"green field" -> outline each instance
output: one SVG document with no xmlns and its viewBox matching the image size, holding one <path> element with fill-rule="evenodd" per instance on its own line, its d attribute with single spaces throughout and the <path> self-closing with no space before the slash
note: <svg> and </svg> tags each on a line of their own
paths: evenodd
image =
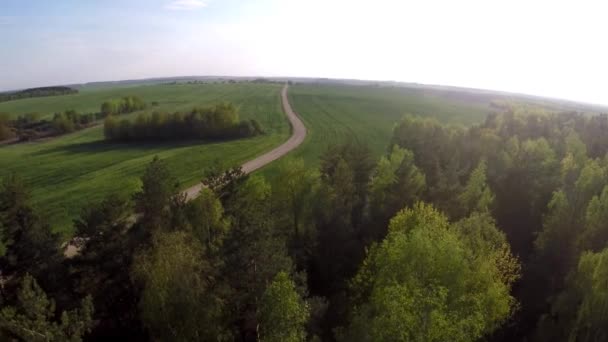
<svg viewBox="0 0 608 342">
<path fill-rule="evenodd" d="M 290 102 L 295 110 L 302 118 L 308 130 L 308 135 L 303 145 L 289 155 L 289 157 L 303 158 L 308 165 L 317 166 L 319 156 L 329 145 L 353 138 L 369 146 L 375 157 L 382 155 L 386 149 L 391 137 L 393 126 L 406 114 L 434 117 L 443 122 L 468 125 L 482 121 L 490 111 L 489 100 L 468 101 L 436 95 L 425 94 L 406 88 L 331 85 L 296 85 L 289 88 Z M 277 168 L 276 163 L 261 171 L 272 178 Z"/>
<path fill-rule="evenodd" d="M 12 171 L 22 175 L 32 190 L 35 205 L 49 217 L 54 229 L 65 234 L 71 234 L 71 221 L 80 211 L 82 207 L 94 203 L 110 193 L 116 192 L 127 194 L 135 192 L 139 186 L 139 178 L 146 164 L 156 155 L 167 161 L 183 186 L 197 183 L 202 177 L 204 167 L 219 159 L 226 165 L 237 165 L 275 147 L 289 137 L 289 126 L 282 112 L 279 94 L 280 85 L 227 84 L 207 85 L 163 85 L 82 92 L 76 95 L 21 100 L 4 103 L 1 110 L 10 105 L 14 113 L 37 111 L 41 113 L 50 113 L 61 108 L 74 108 L 82 111 L 95 110 L 104 99 L 126 95 L 139 95 L 147 102 L 158 101 L 161 109 L 172 110 L 189 109 L 196 105 L 211 105 L 220 101 L 230 101 L 240 108 L 241 119 L 256 118 L 268 133 L 254 138 L 222 142 L 138 143 L 123 144 L 105 143 L 102 126 L 98 126 L 49 140 L 0 147 L 0 176 Z M 20 112 L 14 108 L 24 108 Z M 29 107 L 19 102 L 28 103 Z"/>
<path fill-rule="evenodd" d="M 99 112 L 101 104 L 107 100 L 116 99 L 126 96 L 138 96 L 148 103 L 158 102 L 160 106 L 151 109 L 163 111 L 174 111 L 191 109 L 193 105 L 205 105 L 221 101 L 238 101 L 257 96 L 257 92 L 251 93 L 251 89 L 258 87 L 262 89 L 279 89 L 278 85 L 264 84 L 260 85 L 242 84 L 209 84 L 191 85 L 187 84 L 167 85 L 123 86 L 109 88 L 105 87 L 87 87 L 80 89 L 78 94 L 31 98 L 0 103 L 0 112 L 5 112 L 15 116 L 27 113 L 39 113 L 42 118 L 51 118 L 54 113 L 63 111 L 67 109 L 73 109 L 81 113 L 92 113 Z"/>
<path fill-rule="evenodd" d="M 211 105 L 221 101 L 230 101 L 239 107 L 242 119 L 256 118 L 268 133 L 255 138 L 220 142 L 140 143 L 120 144 L 104 142 L 101 125 L 50 140 L 0 147 L 0 176 L 14 171 L 23 176 L 33 191 L 34 202 L 50 220 L 56 230 L 69 235 L 71 231 L 71 222 L 84 206 L 94 203 L 110 193 L 116 192 L 127 194 L 135 192 L 139 186 L 139 178 L 146 164 L 156 155 L 166 160 L 185 188 L 201 180 L 204 168 L 220 158 L 224 165 L 238 165 L 277 146 L 289 137 L 289 127 L 281 108 L 279 84 L 261 84 L 237 83 L 233 84 L 193 84 L 104 87 L 83 88 L 79 94 L 63 96 L 27 99 L 0 103 L 0 110 L 14 115 L 35 112 L 47 117 L 58 111 L 73 109 L 83 112 L 97 112 L 101 103 L 109 99 L 130 95 L 139 96 L 149 103 L 154 101 L 160 104 L 152 109 L 168 111 L 187 110 L 198 105 Z M 395 123 L 406 114 L 433 117 L 443 122 L 468 125 L 482 121 L 491 110 L 490 102 L 501 96 L 479 95 L 464 92 L 423 90 L 414 88 L 332 85 L 299 84 L 290 87 L 289 96 L 292 106 L 300 115 L 308 129 L 308 136 L 303 144 L 282 161 L 273 163 L 258 172 L 272 180 L 282 162 L 290 158 L 303 158 L 310 167 L 317 167 L 319 155 L 331 144 L 355 139 L 369 146 L 375 157 L 382 155 L 387 148 Z M 137 112 L 124 117 L 134 118 Z"/>
</svg>

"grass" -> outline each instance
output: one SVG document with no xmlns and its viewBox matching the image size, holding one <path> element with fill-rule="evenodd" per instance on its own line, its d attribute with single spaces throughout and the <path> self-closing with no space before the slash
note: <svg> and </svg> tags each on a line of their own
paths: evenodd
<svg viewBox="0 0 608 342">
<path fill-rule="evenodd" d="M 441 94 L 423 93 L 418 90 L 408 88 L 333 85 L 296 85 L 289 88 L 290 102 L 295 111 L 300 115 L 308 129 L 308 135 L 303 145 L 289 155 L 289 158 L 303 158 L 308 166 L 314 167 L 318 166 L 318 158 L 329 145 L 342 142 L 351 138 L 368 145 L 374 156 L 379 158 L 386 150 L 395 123 L 406 114 L 434 117 L 443 122 L 468 125 L 482 121 L 490 110 L 488 99 L 463 99 L 452 96 L 441 96 Z M 273 178 L 276 173 L 280 163 L 273 163 L 261 171 L 268 177 Z"/>
<path fill-rule="evenodd" d="M 27 113 L 39 113 L 41 118 L 51 118 L 54 113 L 63 111 L 67 109 L 73 109 L 82 113 L 92 113 L 99 112 L 101 104 L 108 100 L 115 99 L 130 95 L 138 96 L 148 103 L 155 101 L 160 105 L 152 109 L 171 111 L 191 109 L 193 105 L 205 105 L 211 103 L 208 101 L 231 101 L 235 93 L 241 93 L 245 98 L 251 88 L 256 86 L 248 84 L 198 84 L 194 85 L 184 84 L 172 85 L 121 86 L 109 88 L 101 87 L 87 87 L 80 89 L 79 94 L 32 98 L 0 103 L 0 112 L 5 112 L 14 117 Z M 276 85 L 256 85 L 259 87 L 269 89 L 278 89 Z"/>
<path fill-rule="evenodd" d="M 145 166 L 156 155 L 167 162 L 183 186 L 195 184 L 202 178 L 204 168 L 220 158 L 224 165 L 238 165 L 280 144 L 289 137 L 289 126 L 280 108 L 279 85 L 229 84 L 211 85 L 162 85 L 83 92 L 77 95 L 21 100 L 12 102 L 12 108 L 30 108 L 22 111 L 38 111 L 42 113 L 51 113 L 59 108 L 75 108 L 82 111 L 94 110 L 103 99 L 125 95 L 139 95 L 148 102 L 156 101 L 160 103 L 159 108 L 173 111 L 191 108 L 196 105 L 209 105 L 222 101 L 230 101 L 240 108 L 241 119 L 256 118 L 268 133 L 254 138 L 219 142 L 201 142 L 116 144 L 104 141 L 102 125 L 49 140 L 0 147 L 0 177 L 9 172 L 15 172 L 21 175 L 31 188 L 34 203 L 49 220 L 54 230 L 69 236 L 72 232 L 71 223 L 84 206 L 93 204 L 111 193 L 131 194 L 140 187 L 139 178 Z M 24 106 L 21 101 L 27 102 L 31 107 Z"/>
<path fill-rule="evenodd" d="M 197 105 L 209 105 L 222 101 L 229 101 L 239 106 L 242 119 L 256 118 L 267 131 L 266 135 L 249 139 L 219 142 L 203 142 L 116 144 L 104 142 L 101 126 L 95 127 L 47 141 L 0 147 L 0 177 L 9 172 L 16 172 L 22 175 L 32 188 L 35 203 L 49 219 L 55 229 L 69 236 L 72 232 L 71 220 L 78 215 L 82 207 L 96 202 L 111 193 L 131 194 L 140 187 L 139 178 L 146 164 L 156 155 L 166 160 L 184 187 L 197 183 L 202 176 L 204 168 L 220 158 L 226 165 L 238 165 L 277 146 L 288 138 L 289 128 L 281 108 L 278 84 L 233 84 L 157 85 L 84 88 L 79 94 L 54 97 L 36 98 L 0 103 L 0 112 L 5 111 L 16 115 L 35 111 L 46 117 L 59 110 L 74 109 L 83 112 L 96 112 L 103 101 L 128 95 L 138 95 L 148 102 L 156 101 L 160 105 L 154 109 L 170 111 L 187 110 Z M 355 139 L 369 146 L 374 156 L 378 158 L 386 151 L 395 123 L 406 114 L 433 117 L 443 122 L 468 125 L 482 121 L 491 110 L 490 103 L 496 97 L 455 91 L 438 91 L 410 88 L 308 84 L 291 86 L 289 92 L 290 103 L 303 120 L 308 130 L 308 135 L 303 145 L 278 162 L 272 163 L 258 172 L 272 181 L 281 163 L 290 158 L 303 158 L 309 167 L 317 167 L 319 157 L 329 145 L 351 139 Z M 133 118 L 137 113 L 128 115 Z"/>
</svg>

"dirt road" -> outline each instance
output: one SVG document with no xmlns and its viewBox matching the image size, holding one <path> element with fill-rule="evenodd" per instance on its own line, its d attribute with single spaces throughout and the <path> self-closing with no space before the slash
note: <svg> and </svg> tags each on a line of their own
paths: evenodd
<svg viewBox="0 0 608 342">
<path fill-rule="evenodd" d="M 288 140 L 278 147 L 243 164 L 241 169 L 246 173 L 250 173 L 280 158 L 299 146 L 305 139 L 307 132 L 306 128 L 301 120 L 293 110 L 288 100 L 287 92 L 288 88 L 288 84 L 282 88 L 281 95 L 283 109 L 290 122 L 292 129 L 292 135 Z M 197 197 L 203 185 L 199 183 L 185 190 L 188 200 L 190 200 Z"/>
<path fill-rule="evenodd" d="M 288 101 L 287 92 L 288 86 L 286 85 L 282 88 L 281 95 L 283 109 L 289 120 L 292 128 L 292 135 L 286 142 L 274 149 L 243 164 L 241 169 L 246 173 L 250 173 L 262 167 L 283 156 L 299 146 L 305 139 L 307 131 L 303 123 L 294 111 Z M 184 190 L 188 200 L 194 199 L 198 196 L 203 185 L 200 183 Z M 64 251 L 64 256 L 70 258 L 79 253 L 79 248 L 72 243 L 68 243 Z M 134 221 L 137 216 L 133 216 Z"/>
</svg>

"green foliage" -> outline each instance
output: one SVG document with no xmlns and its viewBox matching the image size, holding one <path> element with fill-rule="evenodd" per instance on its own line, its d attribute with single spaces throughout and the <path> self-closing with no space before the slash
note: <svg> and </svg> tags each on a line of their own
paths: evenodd
<svg viewBox="0 0 608 342">
<path fill-rule="evenodd" d="M 142 213 L 144 223 L 147 227 L 152 229 L 161 228 L 168 218 L 168 208 L 172 197 L 178 194 L 179 190 L 179 184 L 169 169 L 166 163 L 155 156 L 146 169 L 141 179 L 142 185 L 142 190 L 134 195 L 135 206 L 137 211 Z"/>
<path fill-rule="evenodd" d="M 292 227 L 292 239 L 299 240 L 301 228 L 308 228 L 312 223 L 312 211 L 313 207 L 312 202 L 317 190 L 319 180 L 318 175 L 307 169 L 302 159 L 291 159 L 280 166 L 278 175 L 274 181 L 273 188 L 273 192 L 274 210 L 280 213 L 285 213 L 287 223 L 284 224 Z"/>
<path fill-rule="evenodd" d="M 4 330 L 9 336 L 25 341 L 54 341 L 61 342 L 66 341 L 73 342 L 82 341 L 83 335 L 90 331 L 93 325 L 93 306 L 91 297 L 89 296 L 82 300 L 80 308 L 63 312 L 60 316 L 60 320 L 56 321 L 55 302 L 47 296 L 37 283 L 34 278 L 26 274 L 22 281 L 21 287 L 17 295 L 17 304 L 13 306 L 5 306 L 0 312 L 0 329 Z"/>
<path fill-rule="evenodd" d="M 598 252 L 607 246 L 608 242 L 608 186 L 605 186 L 600 196 L 594 196 L 589 203 L 585 215 L 585 227 L 583 232 L 581 233 L 579 242 L 581 250 L 589 250 Z"/>
<path fill-rule="evenodd" d="M 606 327 L 608 323 L 608 294 L 606 284 L 608 280 L 608 248 L 598 253 L 584 252 L 579 259 L 578 265 L 569 276 L 566 286 L 553 303 L 551 313 L 543 316 L 539 325 L 538 338 L 543 340 L 564 341 L 602 341 L 608 338 Z"/>
<path fill-rule="evenodd" d="M 265 290 L 261 298 L 257 315 L 259 323 L 259 340 L 265 342 L 295 342 L 306 341 L 306 337 L 305 326 L 308 320 L 310 314 L 308 305 L 302 299 L 296 290 L 295 285 L 286 272 L 279 272 Z"/>
<path fill-rule="evenodd" d="M 9 122 L 9 114 L 0 112 L 0 141 L 9 139 L 15 137 L 14 133 L 10 127 Z"/>
<path fill-rule="evenodd" d="M 110 195 L 99 203 L 95 203 L 84 208 L 80 218 L 75 221 L 74 225 L 76 229 L 78 237 L 86 242 L 85 250 L 97 248 L 109 248 L 119 240 L 122 236 L 130 214 L 130 204 L 127 200 L 116 195 Z"/>
<path fill-rule="evenodd" d="M 106 120 L 107 126 L 104 126 L 105 139 L 117 141 L 153 141 L 199 139 L 220 139 L 250 137 L 263 133 L 260 124 L 252 119 L 248 121 L 239 121 L 238 114 L 236 107 L 229 103 L 222 103 L 212 107 L 202 108 L 195 108 L 185 114 L 177 112 L 171 114 L 156 112 L 149 114 L 139 114 L 134 122 L 124 119 L 117 124 L 111 120 Z"/>
<path fill-rule="evenodd" d="M 150 160 L 156 155 L 166 161 L 183 187 L 200 182 L 202 165 L 209 165 L 215 160 L 221 157 L 224 166 L 238 165 L 274 148 L 286 140 L 290 133 L 289 125 L 281 109 L 279 95 L 280 86 L 264 84 L 199 84 L 175 86 L 160 85 L 129 87 L 129 93 L 140 97 L 147 102 L 157 100 L 160 104 L 153 109 L 163 112 L 186 111 L 194 107 L 207 107 L 227 98 L 241 110 L 241 120 L 256 119 L 264 128 L 265 134 L 251 138 L 210 143 L 172 142 L 116 144 L 104 141 L 103 124 L 35 144 L 18 144 L 0 147 L 0 178 L 12 172 L 18 173 L 33 188 L 32 201 L 54 230 L 68 237 L 73 234 L 72 221 L 79 216 L 82 208 L 92 200 L 97 202 L 114 193 L 127 197 L 140 188 L 139 178 Z M 91 113 L 99 111 L 99 104 L 108 99 L 121 97 L 126 90 L 120 87 L 81 90 L 79 94 L 62 97 L 30 99 L 0 103 L 0 111 L 7 111 L 16 116 L 28 112 L 37 111 L 41 113 L 41 119 L 51 120 L 55 112 L 61 112 L 70 107 L 80 113 Z M 125 114 L 120 117 L 135 119 L 136 114 Z"/>
<path fill-rule="evenodd" d="M 217 252 L 221 246 L 229 228 L 229 223 L 224 216 L 224 210 L 221 203 L 213 191 L 207 188 L 203 188 L 200 193 L 198 198 L 191 202 L 190 209 L 188 214 L 193 235 L 202 243 L 209 252 L 213 251 Z"/>
<path fill-rule="evenodd" d="M 236 189 L 236 194 L 225 203 L 226 212 L 230 219 L 232 226 L 224 242 L 223 254 L 225 263 L 225 275 L 231 287 L 234 291 L 231 296 L 233 318 L 238 320 L 242 330 L 246 334 L 255 335 L 255 313 L 260 299 L 268 283 L 281 271 L 291 272 L 293 268 L 292 262 L 287 254 L 286 243 L 284 236 L 276 232 L 272 223 L 271 204 L 271 188 L 261 177 L 250 177 Z"/>
<path fill-rule="evenodd" d="M 78 90 L 67 87 L 59 86 L 52 86 L 50 87 L 44 87 L 32 88 L 8 93 L 4 93 L 0 95 L 0 102 L 30 98 L 39 97 L 55 96 L 73 94 L 77 94 Z"/>
<path fill-rule="evenodd" d="M 154 235 L 151 247 L 136 256 L 132 271 L 134 281 L 142 286 L 140 305 L 141 319 L 153 338 L 164 341 L 198 341 L 221 340 L 227 337 L 220 320 L 223 308 L 222 300 L 217 296 L 216 270 L 209 264 L 197 239 L 184 232 L 175 232 L 165 233 L 161 232 Z"/>
<path fill-rule="evenodd" d="M 355 309 L 350 326 L 343 334 L 343 340 L 368 341 L 386 340 L 397 341 L 421 340 L 426 341 L 471 341 L 491 332 L 510 316 L 515 302 L 509 293 L 510 283 L 504 281 L 494 255 L 500 254 L 491 241 L 485 241 L 485 236 L 497 234 L 478 234 L 477 243 L 484 245 L 489 251 L 472 251 L 469 247 L 469 242 L 458 233 L 464 229 L 451 228 L 445 216 L 435 210 L 432 206 L 418 203 L 414 208 L 401 211 L 391 221 L 388 235 L 382 243 L 371 249 L 359 272 L 353 281 L 354 291 L 360 294 L 361 302 Z M 469 226 L 472 222 L 463 222 L 462 226 Z"/>
<path fill-rule="evenodd" d="M 65 113 L 57 113 L 53 119 L 53 126 L 56 132 L 60 134 L 70 133 L 71 132 L 75 130 L 74 123 L 66 117 Z"/>
<path fill-rule="evenodd" d="M 129 113 L 145 109 L 146 105 L 142 99 L 137 96 L 126 96 L 119 100 L 116 99 L 103 102 L 100 109 L 102 116 L 116 115 L 121 114 Z"/>
<path fill-rule="evenodd" d="M 383 238 L 385 230 L 379 227 L 386 226 L 390 218 L 399 210 L 407 206 L 413 205 L 420 197 L 425 187 L 425 177 L 414 163 L 414 156 L 412 152 L 394 145 L 389 155 L 381 158 L 378 163 L 370 181 L 369 197 L 370 205 L 370 219 L 374 222 L 376 231 L 380 236 L 376 234 L 376 238 Z"/>
<path fill-rule="evenodd" d="M 68 110 L 61 113 L 55 113 L 52 121 L 52 125 L 55 132 L 55 134 L 63 134 L 72 132 L 77 129 L 81 129 L 92 123 L 96 118 L 94 114 L 80 114 L 73 110 Z"/>
<path fill-rule="evenodd" d="M 0 261 L 4 273 L 9 274 L 13 273 L 22 274 L 29 272 L 39 277 L 43 274 L 47 277 L 59 276 L 49 272 L 59 263 L 59 238 L 51 232 L 48 225 L 44 223 L 35 212 L 30 203 L 30 193 L 19 176 L 12 174 L 3 179 L 0 189 L 0 224 L 2 235 L 1 245 L 4 252 Z"/>
<path fill-rule="evenodd" d="M 356 264 L 360 257 L 360 247 L 356 238 L 356 232 L 353 226 L 353 215 L 356 198 L 356 190 L 353 171 L 344 159 L 338 159 L 335 168 L 331 174 L 322 175 L 322 180 L 319 199 L 316 210 L 318 233 L 318 241 L 315 254 L 319 280 L 326 295 L 338 291 L 343 288 L 346 280 L 355 270 Z"/>
<path fill-rule="evenodd" d="M 461 204 L 462 212 L 462 216 L 467 216 L 474 212 L 489 212 L 494 200 L 494 196 L 486 181 L 486 171 L 487 167 L 485 161 L 481 161 L 477 167 L 472 172 L 466 184 L 463 192 L 459 195 L 458 200 Z"/>
</svg>

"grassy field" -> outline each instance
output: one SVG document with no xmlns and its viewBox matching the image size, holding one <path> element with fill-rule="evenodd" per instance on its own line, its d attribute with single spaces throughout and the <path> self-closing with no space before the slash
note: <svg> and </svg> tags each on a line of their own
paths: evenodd
<svg viewBox="0 0 608 342">
<path fill-rule="evenodd" d="M 138 189 L 140 176 L 146 164 L 156 155 L 167 161 L 184 187 L 199 182 L 205 167 L 220 158 L 226 166 L 240 164 L 277 146 L 288 138 L 289 128 L 281 108 L 279 93 L 280 85 L 239 83 L 235 84 L 156 85 L 85 88 L 75 95 L 29 99 L 0 103 L 0 110 L 17 115 L 35 111 L 45 116 L 67 109 L 75 109 L 81 112 L 96 112 L 103 101 L 128 95 L 137 95 L 149 103 L 155 100 L 160 105 L 154 109 L 170 111 L 187 110 L 197 105 L 209 105 L 222 101 L 229 101 L 239 106 L 242 119 L 256 118 L 267 131 L 266 135 L 249 139 L 209 143 L 197 141 L 185 143 L 129 144 L 105 143 L 101 125 L 51 140 L 0 147 L 0 176 L 9 172 L 16 172 L 22 175 L 32 188 L 35 203 L 50 220 L 56 230 L 69 235 L 71 231 L 71 221 L 80 211 L 82 207 L 94 203 L 110 193 L 117 192 L 129 195 Z M 468 125 L 482 121 L 491 110 L 490 102 L 501 97 L 453 91 L 430 91 L 417 88 L 303 84 L 290 87 L 289 96 L 292 106 L 300 115 L 308 129 L 308 135 L 303 145 L 278 162 L 273 163 L 257 172 L 272 180 L 281 163 L 290 158 L 303 158 L 310 167 L 317 167 L 319 155 L 331 144 L 355 139 L 369 146 L 375 157 L 380 157 L 386 150 L 395 123 L 406 114 L 433 117 L 443 122 Z"/>
<path fill-rule="evenodd" d="M 296 85 L 290 87 L 289 96 L 293 108 L 302 118 L 308 129 L 308 135 L 303 145 L 289 155 L 289 158 L 303 158 L 307 164 L 315 168 L 318 164 L 318 157 L 330 144 L 337 143 L 353 138 L 369 146 L 374 156 L 380 157 L 387 148 L 395 123 L 406 114 L 434 117 L 443 122 L 467 125 L 482 121 L 490 111 L 489 100 L 474 100 L 428 94 L 423 94 L 417 90 L 405 88 L 332 85 Z M 276 173 L 278 166 L 276 162 L 261 171 L 271 179 Z"/>
<path fill-rule="evenodd" d="M 106 101 L 132 95 L 141 97 L 145 102 L 150 103 L 154 101 L 158 102 L 159 106 L 152 109 L 169 111 L 186 110 L 191 109 L 193 105 L 204 105 L 220 101 L 231 101 L 237 92 L 246 95 L 252 87 L 259 87 L 269 89 L 278 89 L 278 85 L 224 84 L 199 84 L 195 85 L 183 84 L 175 85 L 158 85 L 106 87 L 87 87 L 80 89 L 78 94 L 32 98 L 0 103 L 0 112 L 5 112 L 14 117 L 26 113 L 39 113 L 42 118 L 52 118 L 53 113 L 63 111 L 67 109 L 73 109 L 82 113 L 90 113 L 99 112 L 101 104 Z M 256 95 L 256 92 L 249 95 Z"/>
<path fill-rule="evenodd" d="M 35 204 L 50 220 L 55 230 L 69 235 L 71 231 L 71 222 L 84 206 L 94 203 L 110 193 L 130 194 L 138 189 L 140 176 L 146 164 L 156 155 L 167 161 L 183 186 L 194 184 L 202 178 L 203 168 L 220 158 L 225 165 L 237 165 L 275 147 L 289 137 L 289 127 L 281 109 L 278 85 L 228 84 L 211 85 L 161 85 L 83 92 L 75 95 L 22 100 L 5 103 L 4 107 L 10 105 L 14 113 L 36 111 L 49 114 L 58 109 L 73 108 L 83 111 L 95 110 L 103 99 L 125 95 L 139 95 L 148 102 L 158 101 L 161 109 L 171 110 L 188 109 L 196 105 L 209 105 L 222 101 L 230 101 L 239 107 L 241 119 L 256 118 L 268 133 L 254 138 L 231 141 L 206 143 L 199 141 L 184 143 L 111 144 L 104 141 L 102 125 L 46 141 L 12 145 L 0 147 L 0 177 L 9 172 L 15 172 L 23 176 L 31 188 Z"/>
</svg>

